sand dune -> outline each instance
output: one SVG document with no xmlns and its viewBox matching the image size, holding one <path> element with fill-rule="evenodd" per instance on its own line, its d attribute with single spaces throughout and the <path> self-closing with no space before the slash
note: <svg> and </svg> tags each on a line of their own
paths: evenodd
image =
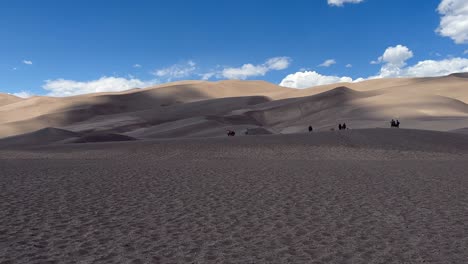
<svg viewBox="0 0 468 264">
<path fill-rule="evenodd" d="M 4 148 L 17 147 L 24 147 L 42 145 L 46 145 L 66 140 L 78 138 L 82 136 L 81 134 L 61 129 L 53 128 L 48 128 L 40 129 L 40 130 L 15 136 L 8 137 L 0 139 L 0 147 Z"/>
<path fill-rule="evenodd" d="M 6 94 L 0 94 L 0 107 L 6 105 L 21 101 L 23 99 L 12 95 Z"/>
<path fill-rule="evenodd" d="M 364 129 L 307 134 L 134 141 L 117 143 L 63 144 L 35 147 L 28 150 L 0 150 L 0 262 L 9 263 L 299 263 L 465 263 L 468 256 L 467 226 L 468 180 L 466 176 L 468 156 L 468 135 L 442 132 L 396 129 Z"/>
<path fill-rule="evenodd" d="M 101 132 L 123 134 L 133 137 L 149 138 L 222 136 L 226 129 L 233 129 L 242 134 L 248 129 L 260 129 L 274 133 L 293 133 L 304 132 L 310 124 L 317 130 L 329 130 L 346 121 L 350 128 L 364 128 L 387 127 L 390 119 L 395 118 L 400 120 L 405 128 L 449 131 L 468 127 L 468 94 L 466 90 L 468 79 L 465 74 L 455 74 L 449 76 L 434 78 L 411 78 L 370 80 L 358 83 L 348 83 L 320 86 L 301 90 L 284 88 L 262 81 L 223 81 L 217 82 L 189 81 L 179 82 L 116 93 L 89 94 L 64 98 L 40 97 L 22 99 L 6 95 L 0 98 L 0 113 L 1 137 L 31 132 L 47 127 L 55 127 L 79 133 Z"/>
<path fill-rule="evenodd" d="M 113 133 L 98 132 L 84 133 L 79 133 L 57 128 L 49 127 L 32 132 L 0 139 L 0 148 L 8 149 L 15 148 L 27 148 L 55 144 L 85 143 L 98 142 L 132 141 L 137 139 L 129 136 Z"/>
</svg>

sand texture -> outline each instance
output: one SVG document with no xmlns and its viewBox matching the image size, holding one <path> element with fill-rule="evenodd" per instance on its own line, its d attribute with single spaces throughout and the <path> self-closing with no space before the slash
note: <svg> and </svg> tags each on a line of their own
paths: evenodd
<svg viewBox="0 0 468 264">
<path fill-rule="evenodd" d="M 134 141 L 113 143 L 61 144 L 23 149 L 4 149 L 0 151 L 0 263 L 468 263 L 468 135 L 451 133 L 399 129 L 366 129 L 291 135 L 278 135 L 167 140 Z"/>
</svg>

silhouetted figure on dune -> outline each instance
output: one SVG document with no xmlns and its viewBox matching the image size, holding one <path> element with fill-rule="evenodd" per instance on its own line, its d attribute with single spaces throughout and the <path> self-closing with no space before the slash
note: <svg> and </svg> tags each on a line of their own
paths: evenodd
<svg viewBox="0 0 468 264">
<path fill-rule="evenodd" d="M 235 132 L 231 130 L 227 130 L 227 135 L 230 136 L 235 136 Z"/>
<path fill-rule="evenodd" d="M 343 126 L 342 128 L 341 122 L 338 127 L 340 131 L 341 129 L 342 131 Z"/>
<path fill-rule="evenodd" d="M 308 131 L 309 129 L 309 133 L 313 131 L 313 127 L 311 126 L 309 126 Z"/>
<path fill-rule="evenodd" d="M 400 122 L 401 121 L 397 120 L 396 121 L 392 119 L 391 122 L 391 127 L 394 127 L 399 128 Z"/>
<path fill-rule="evenodd" d="M 344 130 L 346 130 L 347 129 L 346 124 L 347 123 L 343 123 L 342 128 Z"/>
</svg>

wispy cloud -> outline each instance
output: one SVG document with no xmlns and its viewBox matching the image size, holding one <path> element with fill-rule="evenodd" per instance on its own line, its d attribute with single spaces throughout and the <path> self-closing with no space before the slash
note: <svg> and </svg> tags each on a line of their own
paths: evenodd
<svg viewBox="0 0 468 264">
<path fill-rule="evenodd" d="M 328 0 L 328 4 L 332 6 L 342 6 L 347 3 L 353 3 L 355 4 L 363 2 L 365 0 Z"/>
<path fill-rule="evenodd" d="M 263 76 L 270 71 L 275 70 L 283 70 L 289 67 L 291 60 L 289 57 L 275 57 L 267 60 L 265 63 L 257 65 L 251 64 L 245 64 L 240 67 L 229 67 L 225 68 L 220 72 L 220 76 L 224 78 L 231 79 L 240 79 L 244 80 L 250 77 Z"/>
<path fill-rule="evenodd" d="M 198 75 L 202 78 L 201 79 L 206 81 L 207 80 L 208 80 L 217 75 L 217 72 L 206 72 L 208 73 L 200 74 Z"/>
<path fill-rule="evenodd" d="M 23 60 L 23 64 L 30 65 L 34 64 L 33 63 L 31 60 Z"/>
<path fill-rule="evenodd" d="M 140 68 L 143 66 L 139 64 L 135 64 L 134 63 L 133 68 Z"/>
<path fill-rule="evenodd" d="M 109 77 L 104 76 L 96 80 L 84 81 L 79 81 L 62 79 L 50 80 L 46 80 L 42 88 L 48 91 L 48 96 L 55 96 L 59 97 L 76 95 L 89 93 L 106 92 L 115 92 L 127 90 L 134 88 L 142 88 L 150 86 L 160 82 L 156 80 L 141 81 L 143 80 L 133 78 Z"/>
<path fill-rule="evenodd" d="M 13 93 L 12 95 L 23 98 L 28 98 L 34 96 L 34 94 L 28 91 L 19 91 L 21 92 Z"/>
<path fill-rule="evenodd" d="M 160 78 L 165 78 L 167 82 L 168 81 L 172 81 L 172 80 L 185 78 L 191 76 L 196 71 L 197 67 L 196 63 L 195 62 L 190 60 L 190 61 L 180 64 L 175 64 L 171 66 L 153 71 L 154 75 Z"/>
<path fill-rule="evenodd" d="M 336 64 L 336 60 L 332 59 L 329 59 L 323 62 L 323 63 L 318 66 L 322 67 L 329 67 L 335 64 Z"/>
</svg>

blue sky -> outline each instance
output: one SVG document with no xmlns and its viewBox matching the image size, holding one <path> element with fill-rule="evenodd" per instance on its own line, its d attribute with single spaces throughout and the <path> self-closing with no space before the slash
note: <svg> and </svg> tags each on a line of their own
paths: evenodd
<svg viewBox="0 0 468 264">
<path fill-rule="evenodd" d="M 286 86 L 300 88 L 341 81 L 357 81 L 369 78 L 419 76 L 435 76 L 468 69 L 468 0 L 429 0 L 419 1 L 397 0 L 299 0 L 280 1 L 262 0 L 205 0 L 195 1 L 183 0 L 159 1 L 117 0 L 113 1 L 69 0 L 7 0 L 0 2 L 0 92 L 26 96 L 31 94 L 61 96 L 103 91 L 117 91 L 135 87 L 187 79 L 207 79 L 213 81 L 225 79 L 260 79 Z"/>
</svg>

